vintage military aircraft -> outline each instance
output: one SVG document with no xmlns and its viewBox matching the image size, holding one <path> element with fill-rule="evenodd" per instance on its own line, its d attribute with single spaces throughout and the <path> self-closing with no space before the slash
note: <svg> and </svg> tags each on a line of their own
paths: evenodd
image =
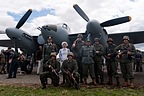
<svg viewBox="0 0 144 96">
<path fill-rule="evenodd" d="M 19 48 L 24 52 L 30 54 L 35 53 L 37 50 L 39 45 L 41 45 L 45 43 L 47 39 L 47 38 L 50 34 L 53 38 L 53 41 L 59 46 L 61 46 L 61 42 L 65 41 L 68 42 L 70 48 L 75 39 L 76 40 L 78 33 L 76 34 L 68 34 L 70 33 L 70 29 L 67 24 L 64 23 L 60 24 L 55 24 L 57 25 L 51 24 L 45 25 L 41 27 L 37 27 L 39 28 L 37 29 L 41 31 L 41 34 L 38 36 L 32 36 L 19 28 L 24 24 L 32 12 L 32 11 L 30 8 L 20 20 L 16 26 L 15 28 L 7 28 L 6 31 L 7 36 L 11 39 L 9 40 L 0 40 L 0 46 L 9 47 L 15 47 L 15 49 Z M 106 47 L 107 44 L 106 44 L 108 37 L 112 37 L 117 44 L 121 42 L 123 36 L 126 35 L 130 36 L 130 38 L 134 44 L 139 43 L 143 43 L 144 41 L 143 37 L 144 33 L 143 31 L 139 32 L 132 32 L 113 34 L 108 34 L 104 28 L 105 27 L 112 26 L 128 22 L 132 19 L 131 18 L 130 16 L 127 16 L 110 20 L 106 21 L 107 22 L 99 23 L 98 21 L 94 20 L 90 20 L 86 14 L 83 11 L 77 4 L 74 4 L 73 6 L 75 10 L 79 13 L 80 16 L 88 22 L 86 28 L 86 32 L 84 33 L 82 33 L 84 38 L 83 39 L 89 38 L 92 42 L 94 39 L 95 38 L 99 38 L 99 39 L 102 45 Z M 28 69 L 26 69 L 27 73 L 31 73 L 32 71 L 32 63 L 26 65 L 29 67 L 25 67 Z"/>
</svg>

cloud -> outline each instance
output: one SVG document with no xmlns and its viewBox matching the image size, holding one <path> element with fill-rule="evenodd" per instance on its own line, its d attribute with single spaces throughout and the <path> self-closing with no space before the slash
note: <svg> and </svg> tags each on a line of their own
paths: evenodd
<svg viewBox="0 0 144 96">
<path fill-rule="evenodd" d="M 0 3 L 1 8 L 0 9 L 1 14 L 0 17 L 0 30 L 4 30 L 9 27 L 15 27 L 17 23 L 18 19 L 16 21 L 16 17 L 9 14 L 10 13 L 18 15 L 19 17 L 26 12 L 26 11 L 31 8 L 35 11 L 31 14 L 30 21 L 31 22 L 27 22 L 20 28 L 33 35 L 37 35 L 41 33 L 40 32 L 37 28 L 37 27 L 45 25 L 51 23 L 49 24 L 66 23 L 71 29 L 72 33 L 86 32 L 86 26 L 87 22 L 81 18 L 73 8 L 73 4 L 78 4 L 88 16 L 90 19 L 94 19 L 100 22 L 101 23 L 108 20 L 119 17 L 127 16 L 131 16 L 133 20 L 127 23 L 115 26 L 113 26 L 105 28 L 108 32 L 109 33 L 123 32 L 134 31 L 140 31 L 144 30 L 144 26 L 143 21 L 144 23 L 144 18 L 142 18 L 144 15 L 144 11 L 143 13 L 144 7 L 143 8 L 144 1 L 142 0 L 92 0 L 43 0 L 45 1 L 37 0 L 1 0 Z"/>
</svg>

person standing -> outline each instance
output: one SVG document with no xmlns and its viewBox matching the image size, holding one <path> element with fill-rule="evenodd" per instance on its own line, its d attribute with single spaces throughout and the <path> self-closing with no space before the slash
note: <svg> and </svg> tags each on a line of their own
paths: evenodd
<svg viewBox="0 0 144 96">
<path fill-rule="evenodd" d="M 45 62 L 50 59 L 50 55 L 52 52 L 56 52 L 57 53 L 58 52 L 57 45 L 53 43 L 52 38 L 53 37 L 49 36 L 47 37 L 47 41 L 43 46 L 43 50 L 42 55 L 43 63 L 47 63 Z"/>
<path fill-rule="evenodd" d="M 95 72 L 96 78 L 96 82 L 99 83 L 103 84 L 104 80 L 102 67 L 103 65 L 103 60 L 102 56 L 104 56 L 104 47 L 99 43 L 99 39 L 97 38 L 94 39 L 95 43 L 93 45 L 95 49 L 95 53 L 96 55 L 94 57 L 95 64 L 94 65 Z M 99 81 L 100 78 L 100 83 Z"/>
<path fill-rule="evenodd" d="M 45 64 L 47 60 L 48 61 L 50 59 L 50 55 L 52 52 L 56 52 L 57 54 L 58 50 L 57 47 L 55 43 L 53 43 L 52 38 L 53 37 L 49 36 L 47 37 L 47 41 L 43 46 L 42 58 L 41 65 L 42 66 L 41 69 L 42 72 L 48 69 L 45 69 L 45 67 L 43 67 L 43 64 Z M 46 79 L 45 81 L 47 84 L 47 78 L 44 79 Z"/>
<path fill-rule="evenodd" d="M 78 66 L 78 71 L 80 75 L 80 83 L 83 83 L 83 78 L 82 80 L 83 76 L 83 70 L 81 61 L 82 57 L 80 55 L 80 51 L 83 45 L 84 45 L 84 41 L 82 40 L 83 36 L 82 34 L 78 34 L 77 38 L 73 43 L 71 49 L 74 54 L 74 58 L 77 62 Z"/>
<path fill-rule="evenodd" d="M 119 45 L 115 48 L 116 52 L 118 52 L 118 56 L 120 64 L 121 70 L 123 77 L 123 78 L 125 82 L 124 86 L 127 87 L 129 85 L 128 80 L 130 80 L 130 88 L 134 88 L 134 75 L 132 69 L 132 57 L 135 53 L 135 46 L 133 44 L 129 43 L 129 39 L 130 40 L 128 36 L 124 36 L 123 39 L 123 43 Z"/>
<path fill-rule="evenodd" d="M 117 71 L 117 65 L 116 58 L 117 52 L 116 54 L 115 49 L 116 45 L 113 43 L 113 39 L 112 38 L 108 38 L 107 42 L 108 46 L 106 47 L 106 51 L 105 55 L 107 68 L 107 72 L 109 80 L 107 84 L 110 85 L 114 84 L 113 83 L 113 81 L 112 77 L 116 78 L 117 85 L 119 86 L 120 85 L 118 72 Z"/>
<path fill-rule="evenodd" d="M 88 75 L 89 73 L 92 80 L 93 85 L 97 85 L 95 81 L 95 75 L 94 66 L 94 62 L 93 58 L 95 55 L 95 49 L 93 45 L 91 45 L 91 41 L 88 39 L 87 39 L 84 46 L 83 45 L 80 52 L 82 53 L 80 53 L 82 57 L 82 61 L 81 62 L 83 65 L 82 64 L 83 68 L 83 74 L 84 84 L 88 85 L 87 84 L 87 81 Z"/>
<path fill-rule="evenodd" d="M 56 53 L 51 53 L 50 56 L 51 58 L 44 64 L 45 72 L 40 73 L 40 80 L 42 85 L 42 89 L 45 89 L 46 87 L 45 77 L 46 78 L 50 78 L 52 80 L 52 84 L 55 86 L 58 86 L 59 85 L 59 81 L 60 79 L 58 73 L 60 70 L 60 65 L 59 61 L 56 60 Z"/>
<path fill-rule="evenodd" d="M 11 63 L 9 60 L 10 68 L 9 66 L 9 71 L 7 79 L 14 78 L 16 78 L 17 71 L 19 64 L 18 66 L 19 62 L 18 64 L 18 58 L 19 56 L 17 52 L 13 50 L 11 52 L 11 57 L 10 55 Z"/>
<path fill-rule="evenodd" d="M 5 51 L 6 60 L 7 72 L 8 74 L 9 72 L 9 68 L 10 66 L 9 61 L 11 53 L 11 49 L 12 51 L 11 47 L 7 47 L 9 48 Z"/>
<path fill-rule="evenodd" d="M 41 63 L 42 55 L 42 46 L 39 46 L 39 48 L 36 53 L 36 60 L 38 63 L 37 70 L 37 74 L 40 74 Z"/>
<path fill-rule="evenodd" d="M 3 49 L 1 50 L 0 59 L 0 67 L 1 65 L 0 69 L 0 73 L 6 73 L 5 68 L 6 63 L 5 50 Z"/>
<path fill-rule="evenodd" d="M 135 59 L 136 71 L 137 72 L 142 72 L 142 59 L 143 57 L 140 51 L 141 50 L 136 50 Z"/>
</svg>

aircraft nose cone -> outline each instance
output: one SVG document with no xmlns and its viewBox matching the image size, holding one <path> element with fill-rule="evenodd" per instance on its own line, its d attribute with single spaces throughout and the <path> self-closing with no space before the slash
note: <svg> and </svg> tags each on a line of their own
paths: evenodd
<svg viewBox="0 0 144 96">
<path fill-rule="evenodd" d="M 18 36 L 19 31 L 18 30 L 20 29 L 12 28 L 7 28 L 5 31 L 8 37 L 12 39 L 15 38 L 19 37 Z"/>
<path fill-rule="evenodd" d="M 8 37 L 10 38 L 12 35 L 11 28 L 7 28 L 5 31 Z"/>
</svg>

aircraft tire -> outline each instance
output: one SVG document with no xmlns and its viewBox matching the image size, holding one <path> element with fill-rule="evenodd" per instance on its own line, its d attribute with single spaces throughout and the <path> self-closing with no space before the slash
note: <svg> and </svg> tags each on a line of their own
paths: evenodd
<svg viewBox="0 0 144 96">
<path fill-rule="evenodd" d="M 26 73 L 27 74 L 31 74 L 33 69 L 33 64 L 30 64 L 30 61 L 25 60 L 23 63 L 23 69 Z"/>
</svg>

